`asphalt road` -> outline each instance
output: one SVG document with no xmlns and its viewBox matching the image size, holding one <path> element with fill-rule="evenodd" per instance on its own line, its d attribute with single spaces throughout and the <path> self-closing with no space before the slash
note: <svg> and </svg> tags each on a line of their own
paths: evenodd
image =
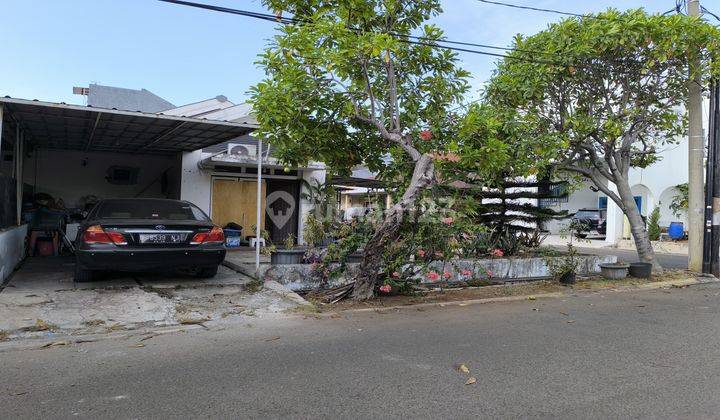
<svg viewBox="0 0 720 420">
<path fill-rule="evenodd" d="M 146 347 L 135 348 L 138 339 L 113 339 L 61 347 L 0 353 L 0 405 L 3 418 L 392 418 L 716 418 L 720 410 L 720 288 L 715 284 L 665 290 L 591 293 L 571 297 L 381 313 L 353 313 L 334 318 L 277 320 L 232 326 L 222 330 L 199 330 L 158 336 L 143 342 Z M 465 363 L 478 382 L 466 386 L 467 376 L 452 366 Z"/>
</svg>

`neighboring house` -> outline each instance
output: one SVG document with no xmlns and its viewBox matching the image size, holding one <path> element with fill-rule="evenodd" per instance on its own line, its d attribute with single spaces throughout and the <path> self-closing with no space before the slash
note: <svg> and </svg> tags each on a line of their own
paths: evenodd
<svg viewBox="0 0 720 420">
<path fill-rule="evenodd" d="M 648 217 L 657 205 L 660 209 L 660 228 L 667 228 L 672 221 L 683 222 L 687 227 L 687 214 L 674 215 L 670 208 L 673 198 L 680 193 L 675 186 L 688 182 L 687 138 L 683 138 L 676 144 L 667 146 L 660 154 L 662 160 L 644 169 L 631 169 L 629 175 L 630 185 L 642 217 Z M 606 242 L 612 244 L 621 239 L 631 239 L 629 225 L 624 215 L 617 205 L 591 183 L 586 183 L 573 191 L 568 198 L 548 202 L 540 204 L 559 210 L 568 210 L 571 214 L 582 208 L 607 208 L 607 227 Z M 568 220 L 550 222 L 544 227 L 552 233 L 558 233 Z M 610 184 L 613 190 L 614 185 Z"/>
<path fill-rule="evenodd" d="M 147 112 L 148 113 L 157 113 L 168 109 L 175 108 L 173 104 L 145 89 L 138 90 L 100 85 L 96 84 L 90 84 L 88 88 L 82 87 L 73 87 L 73 93 L 87 96 L 87 106 L 123 110 Z"/>
</svg>

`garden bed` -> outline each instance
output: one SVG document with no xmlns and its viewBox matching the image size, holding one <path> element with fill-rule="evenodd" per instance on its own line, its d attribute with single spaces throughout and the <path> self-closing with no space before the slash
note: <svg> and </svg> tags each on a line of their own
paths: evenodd
<svg viewBox="0 0 720 420">
<path fill-rule="evenodd" d="M 466 282 L 476 280 L 481 280 L 496 284 L 511 282 L 545 279 L 552 277 L 548 269 L 545 257 L 512 257 L 508 258 L 464 259 L 431 262 L 426 268 L 416 270 L 409 264 L 404 271 L 416 272 L 413 278 L 423 285 L 437 283 L 428 278 L 427 274 L 432 271 L 442 277 L 444 281 L 455 282 Z M 331 263 L 326 268 L 311 264 L 293 264 L 261 266 L 260 275 L 266 281 L 276 281 L 295 291 L 302 291 L 341 286 L 349 283 L 358 273 L 360 263 L 347 263 L 344 270 L 339 263 Z M 579 266 L 576 272 L 580 275 L 600 273 L 599 264 L 617 262 L 617 256 L 577 255 Z"/>
</svg>

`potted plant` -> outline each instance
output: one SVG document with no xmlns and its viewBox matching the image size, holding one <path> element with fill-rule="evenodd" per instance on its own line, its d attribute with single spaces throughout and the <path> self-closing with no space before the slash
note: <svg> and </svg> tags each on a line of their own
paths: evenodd
<svg viewBox="0 0 720 420">
<path fill-rule="evenodd" d="M 568 253 L 564 256 L 558 256 L 557 253 L 552 253 L 545 257 L 546 264 L 551 275 L 561 283 L 564 284 L 574 284 L 576 280 L 576 271 L 580 263 L 577 258 L 577 252 L 572 244 L 568 244 Z"/>
<path fill-rule="evenodd" d="M 601 271 L 602 276 L 607 279 L 614 280 L 620 280 L 626 278 L 630 266 L 623 262 L 619 261 L 614 263 L 607 263 L 599 264 Z"/>
<path fill-rule="evenodd" d="M 304 249 L 295 248 L 295 237 L 293 234 L 289 234 L 284 241 L 284 247 L 281 249 L 274 249 L 271 253 L 271 264 L 301 264 L 305 253 Z"/>
</svg>

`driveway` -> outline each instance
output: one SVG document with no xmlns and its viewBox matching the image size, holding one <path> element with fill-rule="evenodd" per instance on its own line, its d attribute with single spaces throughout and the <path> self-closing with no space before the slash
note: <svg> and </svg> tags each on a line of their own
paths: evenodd
<svg viewBox="0 0 720 420">
<path fill-rule="evenodd" d="M 716 418 L 720 410 L 720 290 L 717 283 L 665 290 L 591 293 L 572 297 L 530 300 L 506 303 L 404 310 L 400 312 L 349 313 L 320 319 L 264 320 L 236 326 L 157 336 L 144 341 L 120 339 L 27 351 L 0 352 L 0 402 L 5 418 L 339 418 Z M 457 364 L 466 364 L 469 374 L 457 371 Z M 470 375 L 477 383 L 465 386 Z"/>
<path fill-rule="evenodd" d="M 158 327 L 188 323 L 220 322 L 239 317 L 252 317 L 281 312 L 294 308 L 303 303 L 301 298 L 273 283 L 258 293 L 249 292 L 247 286 L 251 278 L 221 266 L 217 276 L 211 279 L 197 279 L 191 276 L 154 274 L 132 275 L 117 273 L 91 283 L 74 283 L 73 278 L 74 263 L 71 257 L 28 258 L 0 293 L 0 330 L 7 334 L 45 335 L 67 330 L 77 333 L 89 333 L 145 327 Z"/>
</svg>

